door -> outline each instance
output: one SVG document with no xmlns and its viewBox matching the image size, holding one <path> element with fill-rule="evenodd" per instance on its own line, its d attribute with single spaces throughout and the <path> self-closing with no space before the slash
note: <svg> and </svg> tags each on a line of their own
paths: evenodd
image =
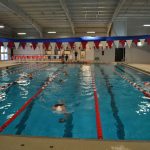
<svg viewBox="0 0 150 150">
<path fill-rule="evenodd" d="M 118 62 L 125 61 L 125 48 L 116 48 L 115 51 L 115 61 Z"/>
</svg>

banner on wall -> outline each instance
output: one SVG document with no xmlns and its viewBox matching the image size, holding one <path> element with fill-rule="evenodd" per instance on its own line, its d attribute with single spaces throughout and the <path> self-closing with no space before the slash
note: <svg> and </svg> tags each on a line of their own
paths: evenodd
<svg viewBox="0 0 150 150">
<path fill-rule="evenodd" d="M 69 48 L 74 49 L 74 48 L 79 49 L 87 49 L 85 48 L 93 49 L 97 49 L 101 48 L 104 49 L 108 48 L 110 49 L 113 47 L 119 48 L 120 47 L 132 47 L 133 45 L 135 46 L 147 44 L 150 45 L 150 35 L 142 35 L 144 36 L 139 36 L 113 37 L 87 37 L 73 38 L 47 39 L 19 39 L 21 40 L 16 39 L 12 39 L 0 38 L 0 46 L 4 46 L 6 49 L 6 47 L 18 49 L 20 45 L 25 51 L 26 46 L 30 45 L 34 51 L 37 47 L 41 49 L 43 49 L 43 48 L 48 50 L 50 46 L 53 51 L 54 51 L 55 48 L 59 49 L 63 49 L 65 50 Z M 92 43 L 94 44 L 89 44 Z"/>
</svg>

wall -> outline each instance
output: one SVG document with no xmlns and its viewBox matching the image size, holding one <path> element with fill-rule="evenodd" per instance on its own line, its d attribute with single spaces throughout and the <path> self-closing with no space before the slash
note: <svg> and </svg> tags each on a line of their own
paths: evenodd
<svg viewBox="0 0 150 150">
<path fill-rule="evenodd" d="M 150 63 L 150 48 L 149 46 L 137 47 L 133 46 L 130 48 L 126 47 L 125 61 L 128 63 Z M 97 57 L 99 58 L 99 62 L 103 63 L 107 63 L 114 62 L 115 60 L 115 47 L 111 48 L 113 49 L 104 49 L 104 55 L 102 55 L 102 49 L 86 49 L 86 58 L 83 60 L 93 61 Z M 41 55 L 45 54 L 45 51 L 43 49 L 39 49 L 37 46 L 36 50 L 34 50 L 29 46 L 25 48 L 27 49 L 25 50 L 20 47 L 18 50 L 14 50 L 14 55 Z M 78 48 L 78 59 L 80 59 L 80 51 Z M 72 52 L 72 56 L 74 60 L 74 52 Z"/>
<path fill-rule="evenodd" d="M 109 63 L 114 62 L 115 58 L 115 48 L 111 48 L 113 49 L 103 49 L 105 50 L 100 49 L 96 49 L 94 53 L 96 59 L 97 56 L 98 57 L 100 62 L 103 63 Z M 104 51 L 104 55 L 102 55 L 102 51 Z"/>
<path fill-rule="evenodd" d="M 45 54 L 45 52 L 42 47 L 41 49 L 37 47 L 34 51 L 30 46 L 29 44 L 28 47 L 27 45 L 25 49 L 24 49 L 21 47 L 20 47 L 16 50 L 15 48 L 14 51 L 14 55 L 41 55 Z"/>
<path fill-rule="evenodd" d="M 145 46 L 143 47 L 138 47 L 126 48 L 126 57 L 125 55 L 126 59 L 126 62 L 129 63 L 150 63 L 150 48 L 149 46 Z"/>
</svg>

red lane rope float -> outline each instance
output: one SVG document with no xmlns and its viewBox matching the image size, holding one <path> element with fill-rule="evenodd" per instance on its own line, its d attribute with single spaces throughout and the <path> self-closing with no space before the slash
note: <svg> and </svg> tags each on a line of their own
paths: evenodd
<svg viewBox="0 0 150 150">
<path fill-rule="evenodd" d="M 4 121 L 3 125 L 0 126 L 0 132 L 2 132 L 8 125 L 14 121 L 17 117 L 18 115 L 19 117 L 20 113 L 22 113 L 31 102 L 48 86 L 48 84 L 50 84 L 58 75 L 57 71 L 58 72 L 57 70 L 56 73 L 53 74 L 52 77 L 48 77 L 46 81 L 45 81 L 43 85 L 30 99 L 26 101 L 20 109 L 16 111 L 16 113 L 9 119 L 5 122 Z"/>
<path fill-rule="evenodd" d="M 143 93 L 145 96 L 150 98 L 150 93 L 137 84 L 138 83 L 133 82 L 126 77 L 122 75 L 121 74 L 114 70 L 115 73 L 119 76 L 125 80 L 129 83 L 139 91 Z"/>
<path fill-rule="evenodd" d="M 103 139 L 102 129 L 100 116 L 99 105 L 97 92 L 95 84 L 95 81 L 93 77 L 92 79 L 92 83 L 94 95 L 95 106 L 96 118 L 97 133 L 97 138 L 99 139 Z"/>
</svg>

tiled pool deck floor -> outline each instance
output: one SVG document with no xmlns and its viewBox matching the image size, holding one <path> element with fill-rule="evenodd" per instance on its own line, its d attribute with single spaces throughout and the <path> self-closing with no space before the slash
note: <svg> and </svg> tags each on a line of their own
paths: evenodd
<svg viewBox="0 0 150 150">
<path fill-rule="evenodd" d="M 0 150 L 51 150 L 49 149 L 54 150 L 149 150 L 150 148 L 150 142 L 130 141 L 108 141 L 90 140 L 72 139 L 51 138 L 32 137 L 27 137 L 9 136 L 0 136 Z"/>
<path fill-rule="evenodd" d="M 33 137 L 29 137 L 11 136 L 12 135 L 8 136 L 0 135 L 0 150 L 51 150 L 49 149 L 56 150 L 150 150 L 150 141 L 107 141 L 91 140 L 71 139 L 53 138 Z M 150 73 L 150 64 L 127 64 L 130 66 L 147 72 L 148 73 Z M 5 67 L 14 65 L 18 65 L 15 63 L 9 62 L 2 62 L 4 63 L 0 63 L 0 67 Z"/>
</svg>

